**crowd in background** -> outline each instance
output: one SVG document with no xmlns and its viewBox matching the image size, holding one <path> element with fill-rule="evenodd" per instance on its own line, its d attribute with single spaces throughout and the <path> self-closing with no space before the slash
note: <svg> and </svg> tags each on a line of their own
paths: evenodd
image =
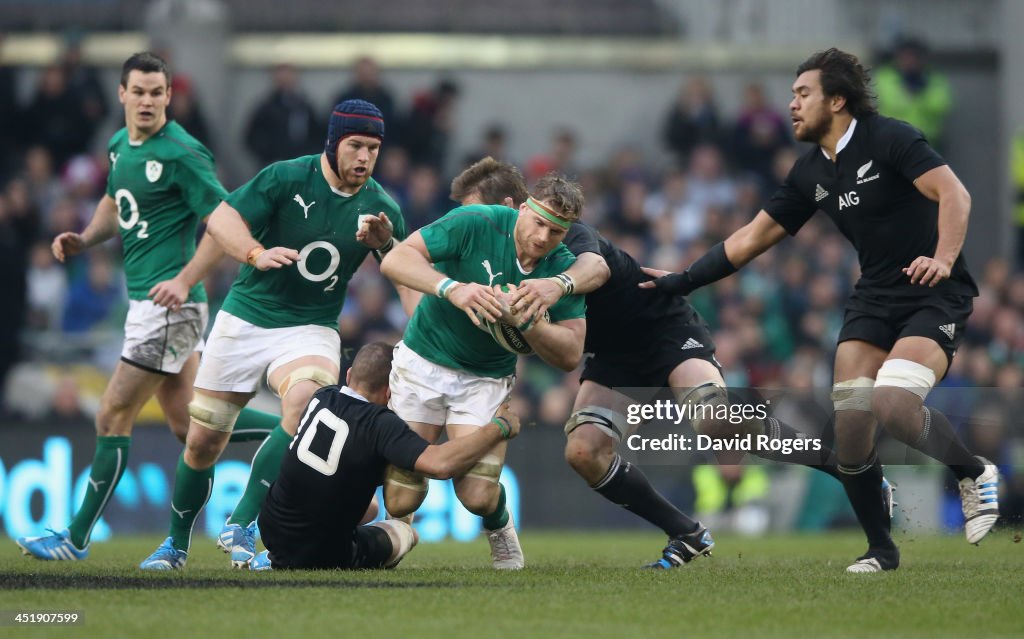
<svg viewBox="0 0 1024 639">
<path fill-rule="evenodd" d="M 566 125 L 553 133 L 549 148 L 529 158 L 508 158 L 505 141 L 511 133 L 498 121 L 486 129 L 472 152 L 461 158 L 451 158 L 450 132 L 459 97 L 459 86 L 446 78 L 402 105 L 388 89 L 375 62 L 367 57 L 354 65 L 352 83 L 339 89 L 336 102 L 351 98 L 369 99 L 383 111 L 389 134 L 374 176 L 400 204 L 411 230 L 424 226 L 456 205 L 448 197 L 451 165 L 460 168 L 486 155 L 519 164 L 530 182 L 551 170 L 563 172 L 581 181 L 588 202 L 583 218 L 644 265 L 678 271 L 753 217 L 802 151 L 792 140 L 788 114 L 766 100 L 764 88 L 754 80 L 744 89 L 742 103 L 728 113 L 716 100 L 713 78 L 695 74 L 682 80 L 677 100 L 648 114 L 662 121 L 664 149 L 619 147 L 610 158 L 581 157 L 577 150 L 585 133 Z M 95 70 L 83 65 L 78 49 L 72 45 L 58 62 L 42 70 L 31 101 L 19 102 L 15 89 L 17 69 L 0 68 L 0 285 L 7 307 L 0 319 L 0 385 L 16 362 L 78 361 L 102 368 L 116 356 L 127 303 L 117 241 L 60 265 L 50 254 L 49 243 L 59 232 L 84 229 L 105 186 L 105 140 L 95 139 L 102 124 L 123 118 L 115 98 L 102 90 Z M 831 364 L 846 299 L 859 273 L 851 245 L 820 215 L 793 237 L 734 276 L 694 293 L 691 300 L 710 325 L 729 385 L 786 388 L 830 388 Z M 940 388 L 993 387 L 1007 391 L 1005 402 L 982 402 L 968 392 L 948 394 L 959 403 L 946 413 L 960 417 L 970 446 L 1003 465 L 1011 463 L 1011 416 L 1021 414 L 1020 395 L 1024 373 L 1024 265 L 998 256 L 966 255 L 981 291 L 968 325 L 965 342 Z M 249 116 L 244 145 L 260 164 L 320 151 L 324 132 L 323 111 L 303 92 L 298 70 L 284 65 L 272 70 L 272 89 Z M 943 123 L 954 99 L 942 74 L 928 68 L 923 44 L 907 40 L 875 74 L 881 112 L 910 120 L 955 161 L 953 150 L 942 148 Z M 399 340 L 406 319 L 390 286 L 369 260 L 352 282 L 339 325 L 344 345 L 354 348 L 373 339 Z M 532 358 L 521 358 L 517 404 L 525 420 L 560 428 L 569 413 L 578 377 L 562 374 Z M 187 74 L 174 75 L 171 117 L 217 152 Z M 212 315 L 234 278 L 238 266 L 226 259 L 207 279 Z M 50 415 L 82 415 L 73 380 L 60 380 Z M 1014 513 L 1023 511 L 1021 478 L 1012 478 L 1016 496 L 1005 503 Z M 672 163 L 654 163 L 668 150 Z"/>
</svg>

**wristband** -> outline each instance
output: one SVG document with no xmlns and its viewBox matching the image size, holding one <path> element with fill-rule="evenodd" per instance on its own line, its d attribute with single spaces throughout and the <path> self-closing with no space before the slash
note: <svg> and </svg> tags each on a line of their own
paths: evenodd
<svg viewBox="0 0 1024 639">
<path fill-rule="evenodd" d="M 563 289 L 563 297 L 573 295 L 575 288 L 575 280 L 567 273 L 563 272 L 551 278 L 557 282 Z"/>
<path fill-rule="evenodd" d="M 395 240 L 393 235 L 385 244 L 376 250 L 381 256 L 386 255 L 389 251 L 393 249 L 395 245 Z"/>
<path fill-rule="evenodd" d="M 246 262 L 251 266 L 255 266 L 256 261 L 260 254 L 262 254 L 266 250 L 262 245 L 257 245 L 248 251 L 246 258 Z"/>
<path fill-rule="evenodd" d="M 654 280 L 656 288 L 665 293 L 681 295 L 688 295 L 698 288 L 717 281 L 735 273 L 738 269 L 729 261 L 725 251 L 724 242 L 719 242 L 682 273 L 673 273 Z"/>
<path fill-rule="evenodd" d="M 510 439 L 511 433 L 511 426 L 508 421 L 505 417 L 496 416 L 492 419 L 492 423 L 495 423 L 499 428 L 502 434 L 502 438 L 506 440 Z"/>
<path fill-rule="evenodd" d="M 435 289 L 436 296 L 443 299 L 447 299 L 451 291 L 457 286 L 462 284 L 450 278 L 445 278 L 438 283 Z"/>
</svg>

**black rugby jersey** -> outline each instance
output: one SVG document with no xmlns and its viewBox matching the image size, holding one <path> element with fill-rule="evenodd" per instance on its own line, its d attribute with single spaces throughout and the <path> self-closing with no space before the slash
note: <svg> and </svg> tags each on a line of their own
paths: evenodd
<svg viewBox="0 0 1024 639">
<path fill-rule="evenodd" d="M 938 243 L 938 205 L 919 192 L 912 182 L 928 171 L 947 163 L 927 143 L 920 131 L 904 122 L 879 115 L 872 115 L 852 122 L 853 131 L 841 140 L 834 164 L 817 145 L 798 159 L 784 182 L 765 207 L 766 212 L 793 236 L 818 209 L 824 211 L 857 249 L 861 272 L 856 288 L 867 292 L 901 295 L 941 293 L 975 296 L 979 293 L 961 253 L 953 264 L 950 277 L 933 288 L 910 284 L 910 278 L 901 271 L 919 256 L 933 257 Z"/>
<path fill-rule="evenodd" d="M 667 295 L 655 289 L 640 289 L 637 284 L 654 279 L 642 272 L 640 266 L 633 257 L 613 245 L 592 227 L 582 223 L 574 223 L 563 241 L 575 257 L 588 252 L 600 254 L 606 261 L 611 273 L 607 283 L 586 295 L 587 328 L 584 351 L 600 355 L 628 354 L 650 341 L 650 332 L 656 329 L 656 322 L 667 320 L 690 322 L 698 317 L 692 306 L 681 296 Z"/>
<path fill-rule="evenodd" d="M 279 478 L 270 486 L 259 517 L 259 525 L 269 548 L 275 542 L 289 545 L 287 555 L 295 565 L 343 565 L 349 558 L 342 554 L 351 552 L 348 541 L 370 503 L 377 486 L 381 485 L 388 462 L 406 469 L 411 469 L 428 444 L 387 408 L 363 400 L 336 386 L 327 386 L 315 393 L 301 420 L 298 431 L 282 461 Z M 340 557 L 327 556 L 336 551 Z"/>
</svg>

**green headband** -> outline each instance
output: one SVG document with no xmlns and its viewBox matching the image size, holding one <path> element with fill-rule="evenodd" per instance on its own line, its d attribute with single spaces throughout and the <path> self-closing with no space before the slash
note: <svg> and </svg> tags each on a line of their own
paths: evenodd
<svg viewBox="0 0 1024 639">
<path fill-rule="evenodd" d="M 546 219 L 565 229 L 570 228 L 572 222 L 555 215 L 542 204 L 531 197 L 528 197 L 526 204 L 535 212 Z"/>
</svg>

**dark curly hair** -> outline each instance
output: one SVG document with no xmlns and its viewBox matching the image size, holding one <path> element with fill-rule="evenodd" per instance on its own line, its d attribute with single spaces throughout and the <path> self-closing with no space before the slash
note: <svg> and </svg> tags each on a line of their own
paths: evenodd
<svg viewBox="0 0 1024 639">
<path fill-rule="evenodd" d="M 878 112 L 874 102 L 875 97 L 870 88 L 871 79 L 867 71 L 855 55 L 833 48 L 812 54 L 797 68 L 796 75 L 798 76 L 807 71 L 819 70 L 823 92 L 827 97 L 840 96 L 846 98 L 846 110 L 857 119 Z"/>
</svg>

